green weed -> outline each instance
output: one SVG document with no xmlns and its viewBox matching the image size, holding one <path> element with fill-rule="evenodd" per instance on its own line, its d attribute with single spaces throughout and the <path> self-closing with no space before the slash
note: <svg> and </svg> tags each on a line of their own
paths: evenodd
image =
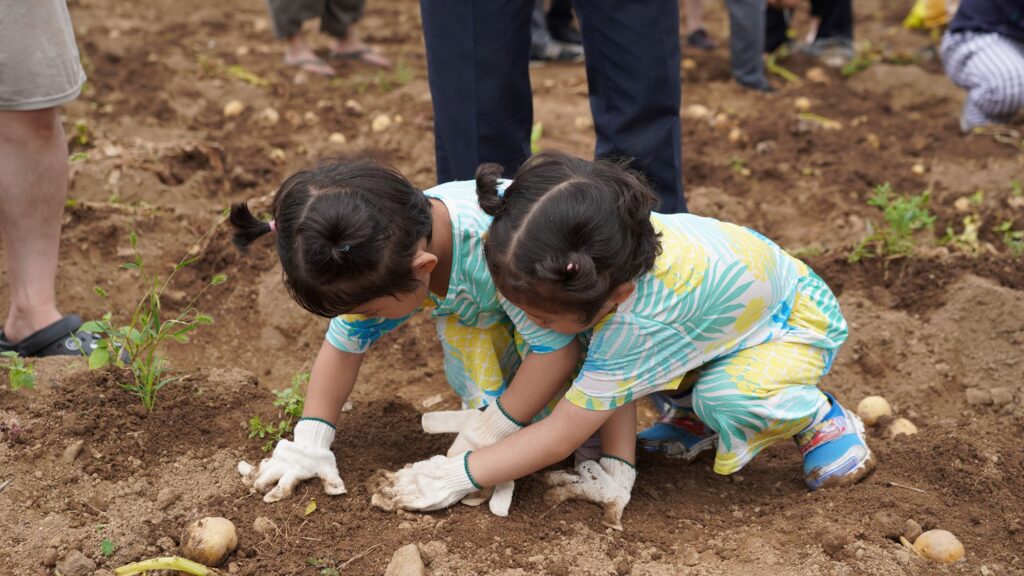
<svg viewBox="0 0 1024 576">
<path fill-rule="evenodd" d="M 1020 256 L 1024 255 L 1024 230 L 1014 230 L 1012 220 L 1006 220 L 994 228 L 994 231 L 999 234 L 1004 244 L 1014 256 Z"/>
<path fill-rule="evenodd" d="M 174 267 L 165 280 L 161 281 L 159 274 L 149 274 L 139 252 L 137 235 L 133 230 L 128 237 L 135 260 L 120 267 L 138 271 L 144 283 L 145 293 L 134 310 L 127 325 L 115 325 L 109 312 L 101 319 L 84 323 L 82 330 L 101 335 L 98 345 L 89 357 L 89 368 L 98 369 L 107 367 L 130 368 L 132 376 L 131 382 L 121 383 L 122 388 L 139 397 L 147 411 L 152 411 L 159 389 L 185 376 L 168 376 L 167 362 L 160 351 L 165 341 L 172 340 L 181 343 L 189 343 L 189 334 L 199 326 L 212 323 L 213 319 L 197 310 L 194 303 L 209 287 L 224 283 L 227 278 L 222 274 L 215 275 L 188 303 L 177 315 L 163 320 L 161 297 L 177 272 L 199 259 L 187 254 Z M 106 293 L 102 288 L 96 293 L 102 295 Z"/>
<path fill-rule="evenodd" d="M 23 358 L 19 356 L 17 352 L 13 351 L 4 351 L 0 355 L 10 360 L 5 367 L 7 373 L 8 379 L 11 390 L 30 389 L 34 388 L 36 380 L 34 366 L 30 364 L 26 364 Z"/>
<path fill-rule="evenodd" d="M 101 554 L 105 557 L 112 556 L 116 549 L 116 545 L 111 539 L 107 538 L 101 541 L 100 548 Z"/>
<path fill-rule="evenodd" d="M 225 68 L 225 73 L 229 76 L 247 83 L 253 86 L 260 87 L 267 87 L 271 85 L 270 81 L 238 65 L 232 65 Z"/>
<path fill-rule="evenodd" d="M 291 433 L 297 420 L 301 418 L 304 406 L 305 397 L 301 387 L 309 381 L 309 372 L 304 372 L 293 377 L 290 387 L 282 390 L 275 391 L 274 407 L 279 408 L 279 419 L 276 424 L 264 422 L 259 416 L 254 416 L 248 421 L 250 438 L 258 438 L 266 441 L 262 447 L 264 452 L 270 452 L 279 440 Z"/>
<path fill-rule="evenodd" d="M 913 196 L 898 196 L 893 193 L 889 182 L 875 188 L 867 203 L 882 210 L 884 225 L 876 229 L 869 221 L 869 234 L 857 244 L 848 256 L 848 262 L 855 263 L 864 258 L 898 258 L 912 255 L 915 247 L 914 234 L 920 230 L 931 229 L 936 218 L 928 209 L 930 198 L 930 189 Z"/>
<path fill-rule="evenodd" d="M 970 255 L 976 255 L 980 253 L 981 247 L 979 236 L 982 221 L 980 216 L 976 214 L 972 214 L 964 217 L 962 221 L 963 230 L 960 234 L 956 233 L 952 226 L 947 226 L 945 235 L 939 240 L 940 244 L 950 246 Z"/>
<path fill-rule="evenodd" d="M 536 154 L 541 150 L 540 145 L 540 141 L 543 136 L 544 127 L 542 122 L 535 122 L 531 129 L 530 142 L 531 153 Z"/>
</svg>

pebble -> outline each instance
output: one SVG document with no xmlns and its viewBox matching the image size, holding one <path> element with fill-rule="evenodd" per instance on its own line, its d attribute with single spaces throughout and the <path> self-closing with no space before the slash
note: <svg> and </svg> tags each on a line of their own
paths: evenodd
<svg viewBox="0 0 1024 576">
<path fill-rule="evenodd" d="M 625 559 L 621 558 L 615 562 L 615 572 L 617 576 L 626 576 L 631 573 L 632 568 L 631 564 Z"/>
<path fill-rule="evenodd" d="M 261 535 L 266 536 L 277 530 L 277 526 L 270 519 L 261 516 L 256 518 L 253 523 L 253 527 L 254 531 Z"/>
<path fill-rule="evenodd" d="M 239 100 L 232 100 L 225 104 L 223 111 L 223 115 L 228 118 L 240 116 L 244 111 L 246 107 L 244 103 Z"/>
<path fill-rule="evenodd" d="M 87 557 L 79 551 L 73 549 L 57 566 L 57 570 L 64 576 L 89 576 L 96 568 L 95 562 Z"/>
<path fill-rule="evenodd" d="M 680 557 L 683 564 L 687 566 L 696 566 L 699 562 L 699 555 L 696 549 L 692 546 L 684 546 L 680 554 Z"/>
<path fill-rule="evenodd" d="M 965 393 L 966 395 L 966 400 L 969 405 L 989 405 L 993 403 L 993 398 L 991 393 L 987 390 L 976 388 L 968 388 Z"/>
<path fill-rule="evenodd" d="M 237 562 L 230 562 L 228 565 L 228 573 L 231 574 L 235 574 L 239 572 L 239 566 Z"/>
<path fill-rule="evenodd" d="M 444 541 L 438 540 L 434 540 L 420 546 L 420 551 L 425 562 L 429 564 L 436 558 L 445 556 L 448 552 L 447 545 Z"/>
<path fill-rule="evenodd" d="M 390 128 L 392 121 L 390 117 L 386 114 L 379 114 L 372 120 L 371 127 L 372 131 L 376 133 L 382 132 Z"/>
<path fill-rule="evenodd" d="M 904 524 L 902 536 L 911 542 L 915 541 L 922 533 L 922 528 L 919 523 L 912 519 L 907 519 Z"/>
<path fill-rule="evenodd" d="M 385 572 L 385 576 L 426 576 L 426 569 L 416 544 L 408 544 L 398 549 L 394 554 Z"/>
<path fill-rule="evenodd" d="M 413 527 L 411 523 L 407 521 L 403 521 L 398 525 L 398 529 L 403 530 L 408 530 L 412 528 Z"/>
<path fill-rule="evenodd" d="M 339 132 L 334 132 L 329 135 L 328 140 L 330 143 L 335 144 L 342 145 L 346 143 L 347 139 L 345 135 Z"/>
<path fill-rule="evenodd" d="M 164 552 L 168 553 L 172 551 L 176 546 L 175 541 L 170 536 L 165 536 L 156 541 L 156 545 Z"/>
<path fill-rule="evenodd" d="M 72 464 L 82 451 L 84 446 L 84 440 L 78 440 L 68 445 L 64 451 L 62 457 L 62 461 L 66 464 Z"/>
<path fill-rule="evenodd" d="M 997 388 L 993 388 L 990 393 L 992 401 L 996 406 L 1003 406 L 1012 403 L 1014 399 L 1014 393 L 1012 389 L 1004 387 L 999 387 Z"/>
<path fill-rule="evenodd" d="M 58 558 L 58 549 L 51 547 L 45 550 L 42 559 L 42 564 L 47 567 L 52 567 L 56 565 Z"/>
<path fill-rule="evenodd" d="M 361 116 L 364 112 L 363 108 L 359 102 L 353 99 L 349 99 L 345 101 L 344 106 L 345 110 L 350 114 L 356 116 Z"/>
<path fill-rule="evenodd" d="M 159 509 L 164 510 L 168 508 L 180 499 L 181 495 L 178 491 L 170 487 L 165 487 L 158 492 L 156 503 Z"/>
</svg>

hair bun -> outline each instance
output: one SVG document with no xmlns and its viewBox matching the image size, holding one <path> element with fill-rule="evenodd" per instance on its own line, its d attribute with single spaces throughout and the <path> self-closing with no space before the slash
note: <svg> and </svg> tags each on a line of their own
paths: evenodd
<svg viewBox="0 0 1024 576">
<path fill-rule="evenodd" d="M 476 188 L 479 205 L 484 212 L 493 217 L 498 217 L 506 212 L 508 200 L 498 192 L 498 180 L 502 177 L 503 167 L 494 163 L 486 163 L 479 166 L 475 174 Z"/>
</svg>

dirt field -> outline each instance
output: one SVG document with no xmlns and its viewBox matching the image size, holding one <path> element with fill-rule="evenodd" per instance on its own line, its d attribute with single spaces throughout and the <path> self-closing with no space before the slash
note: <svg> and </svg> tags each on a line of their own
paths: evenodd
<svg viewBox="0 0 1024 576">
<path fill-rule="evenodd" d="M 684 103 L 708 106 L 718 121 L 684 120 L 685 175 L 691 211 L 752 226 L 804 258 L 837 290 L 852 333 L 824 386 L 850 406 L 868 394 L 882 394 L 921 430 L 917 436 L 892 439 L 877 431 L 870 440 L 879 460 L 877 472 L 854 488 L 808 493 L 801 482 L 799 455 L 792 445 L 776 445 L 731 479 L 713 475 L 708 457 L 689 466 L 644 454 L 622 534 L 602 529 L 597 508 L 574 502 L 548 510 L 537 479 L 521 480 L 509 519 L 464 506 L 429 515 L 391 514 L 370 507 L 366 482 L 372 473 L 442 452 L 450 439 L 423 435 L 417 424 L 426 399 L 443 395 L 430 409 L 454 408 L 432 324 L 422 317 L 382 341 L 370 355 L 334 445 L 350 494 L 332 499 L 310 482 L 291 500 L 269 506 L 244 489 L 234 469 L 238 459 L 258 460 L 261 443 L 245 437 L 250 415 L 273 416 L 270 393 L 310 366 L 326 325 L 288 301 L 269 242 L 260 242 L 246 257 L 235 252 L 222 225 L 198 248 L 202 257 L 167 295 L 168 308 L 179 307 L 216 272 L 230 277 L 198 302 L 217 322 L 198 331 L 191 344 L 169 347 L 174 367 L 192 375 L 164 390 L 150 416 L 117 386 L 114 374 L 89 372 L 79 360 L 39 360 L 36 390 L 14 392 L 0 385 L 0 421 L 26 431 L 0 436 L 0 496 L 0 574 L 54 574 L 53 564 L 78 549 L 104 574 L 127 562 L 175 551 L 182 528 L 199 515 L 226 515 L 239 527 L 240 546 L 230 559 L 232 573 L 247 574 L 381 574 L 398 546 L 420 543 L 430 575 L 513 574 L 705 575 L 1024 574 L 1024 268 L 993 228 L 1006 221 L 1024 229 L 1024 199 L 1011 181 L 1024 179 L 1024 151 L 988 135 L 961 136 L 955 124 L 962 96 L 942 75 L 935 59 L 906 64 L 928 41 L 897 27 L 911 1 L 857 1 L 857 37 L 887 60 L 849 78 L 829 71 L 823 84 L 805 79 L 769 95 L 743 91 L 729 81 L 727 51 L 685 55 L 697 64 L 684 72 Z M 385 157 L 423 188 L 434 184 L 432 118 L 418 10 L 413 0 L 372 0 L 361 29 L 401 66 L 390 74 L 345 64 L 340 79 L 326 80 L 284 68 L 261 1 L 77 0 L 70 7 L 90 79 L 84 96 L 64 110 L 72 151 L 77 153 L 63 235 L 59 297 L 63 309 L 91 317 L 127 311 L 141 295 L 139 276 L 117 266 L 128 258 L 128 231 L 135 229 L 149 266 L 169 268 L 214 225 L 230 201 L 266 198 L 284 176 L 320 156 L 365 151 Z M 903 195 L 932 189 L 930 209 L 939 217 L 912 259 L 847 263 L 846 256 L 881 213 L 865 203 L 873 186 L 887 181 Z M 536 117 L 545 126 L 541 145 L 587 155 L 594 146 L 582 66 L 547 66 L 533 69 Z M 950 568 L 915 558 L 896 542 L 907 520 L 956 533 L 967 549 L 967 560 Z M 971 214 L 982 223 L 975 249 L 939 244 L 949 225 L 957 235 Z M 843 123 L 841 130 L 798 119 L 793 100 L 808 97 L 812 112 Z M 721 6 L 709 4 L 712 33 L 724 41 L 726 25 Z M 264 538 L 252 529 L 256 516 L 270 517 L 279 530 Z M 240 116 L 226 120 L 220 111 L 233 98 L 248 106 Z M 260 111 L 271 106 L 280 113 L 277 126 L 261 124 Z M 391 128 L 375 133 L 370 124 L 378 114 L 390 115 Z M 811 64 L 792 59 L 783 63 L 802 78 Z M 116 545 L 109 557 L 100 552 L 104 539 Z M 6 302 L 6 281 L 0 278 L 0 302 Z M 77 459 L 64 452 L 82 441 Z M 310 498 L 319 508 L 304 516 Z"/>
</svg>

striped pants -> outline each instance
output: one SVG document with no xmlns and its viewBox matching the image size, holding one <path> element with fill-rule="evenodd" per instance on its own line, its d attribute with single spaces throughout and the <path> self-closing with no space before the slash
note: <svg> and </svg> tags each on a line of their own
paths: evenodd
<svg viewBox="0 0 1024 576">
<path fill-rule="evenodd" d="M 979 126 L 1008 122 L 1016 112 L 1024 106 L 1024 43 L 997 33 L 975 32 L 947 32 L 942 40 L 941 54 L 947 75 L 956 85 L 969 90 L 960 126 L 966 131 Z"/>
</svg>

